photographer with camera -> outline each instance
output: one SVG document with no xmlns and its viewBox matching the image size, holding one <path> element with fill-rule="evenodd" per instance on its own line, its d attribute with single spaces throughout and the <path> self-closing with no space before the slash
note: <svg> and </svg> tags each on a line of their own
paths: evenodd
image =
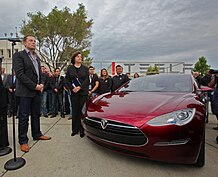
<svg viewBox="0 0 218 177">
<path fill-rule="evenodd" d="M 212 69 L 208 72 L 213 75 L 211 80 L 208 85 L 209 87 L 214 88 L 214 91 L 212 105 L 212 113 L 216 115 L 217 120 L 218 122 L 218 70 L 214 70 Z M 217 121 L 217 126 L 212 129 L 217 130 L 218 130 L 218 123 Z"/>
</svg>

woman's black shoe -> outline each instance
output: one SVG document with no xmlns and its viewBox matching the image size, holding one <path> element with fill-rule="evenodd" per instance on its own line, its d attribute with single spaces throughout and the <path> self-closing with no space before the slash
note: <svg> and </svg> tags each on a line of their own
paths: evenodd
<svg viewBox="0 0 218 177">
<path fill-rule="evenodd" d="M 78 133 L 71 133 L 71 136 L 74 136 Z"/>
<path fill-rule="evenodd" d="M 80 133 L 80 137 L 83 138 L 85 135 L 85 133 Z"/>
</svg>

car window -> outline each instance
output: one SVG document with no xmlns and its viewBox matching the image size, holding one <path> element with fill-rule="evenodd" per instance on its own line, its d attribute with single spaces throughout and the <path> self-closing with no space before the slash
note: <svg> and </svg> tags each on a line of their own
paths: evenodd
<svg viewBox="0 0 218 177">
<path fill-rule="evenodd" d="M 192 90 L 192 86 L 191 77 L 188 75 L 181 75 L 177 74 L 179 75 L 163 75 L 147 76 L 140 78 L 135 79 L 126 84 L 125 87 L 121 88 L 120 91 L 126 91 L 145 92 L 191 92 Z"/>
</svg>

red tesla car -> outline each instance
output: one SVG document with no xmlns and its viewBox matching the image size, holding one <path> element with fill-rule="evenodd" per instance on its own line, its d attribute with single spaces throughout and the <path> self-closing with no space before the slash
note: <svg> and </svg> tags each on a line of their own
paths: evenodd
<svg viewBox="0 0 218 177">
<path fill-rule="evenodd" d="M 173 163 L 192 164 L 202 167 L 205 162 L 205 118 L 206 112 L 205 105 L 202 100 L 202 96 L 207 89 L 199 89 L 192 75 L 186 74 L 165 74 L 161 75 L 152 75 L 131 80 L 113 93 L 107 93 L 99 96 L 87 104 L 87 109 L 83 112 L 84 116 L 82 123 L 87 135 L 90 139 L 98 144 L 113 150 L 119 152 L 134 156 Z"/>
</svg>

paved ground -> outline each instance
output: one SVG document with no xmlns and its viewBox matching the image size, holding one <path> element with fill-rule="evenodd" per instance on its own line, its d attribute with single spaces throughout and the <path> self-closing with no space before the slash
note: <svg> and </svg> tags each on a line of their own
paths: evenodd
<svg viewBox="0 0 218 177">
<path fill-rule="evenodd" d="M 72 137 L 70 135 L 71 131 L 71 122 L 65 118 L 56 117 L 52 119 L 48 118 L 41 118 L 42 131 L 47 135 L 52 136 L 52 140 L 48 141 L 33 141 L 30 137 L 30 143 L 31 148 L 29 153 L 23 153 L 19 150 L 19 146 L 17 143 L 17 151 L 18 157 L 22 156 L 26 161 L 26 165 L 18 170 L 12 171 L 4 171 L 4 165 L 9 159 L 13 158 L 13 154 L 11 153 L 5 156 L 0 157 L 0 173 L 1 177 L 136 177 L 147 177 L 145 176 L 154 177 L 190 177 L 215 177 L 218 173 L 218 146 L 215 141 L 215 137 L 218 135 L 218 131 L 211 128 L 215 126 L 216 120 L 214 116 L 210 115 L 209 123 L 206 126 L 206 165 L 202 168 L 197 168 L 193 166 L 185 165 L 177 165 L 158 162 L 130 157 L 118 154 L 103 148 L 89 141 L 86 137 L 82 139 L 78 136 Z M 10 145 L 12 145 L 12 128 L 11 119 L 9 119 L 8 128 L 9 126 L 9 135 Z"/>
</svg>

